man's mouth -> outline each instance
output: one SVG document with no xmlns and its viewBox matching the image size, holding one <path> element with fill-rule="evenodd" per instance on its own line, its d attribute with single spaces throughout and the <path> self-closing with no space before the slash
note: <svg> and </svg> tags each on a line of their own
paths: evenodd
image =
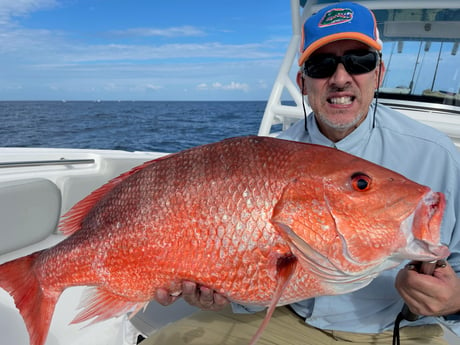
<svg viewBox="0 0 460 345">
<path fill-rule="evenodd" d="M 342 97 L 335 97 L 329 98 L 327 99 L 328 103 L 338 105 L 348 105 L 352 103 L 354 101 L 355 97 L 351 96 L 344 96 Z"/>
</svg>

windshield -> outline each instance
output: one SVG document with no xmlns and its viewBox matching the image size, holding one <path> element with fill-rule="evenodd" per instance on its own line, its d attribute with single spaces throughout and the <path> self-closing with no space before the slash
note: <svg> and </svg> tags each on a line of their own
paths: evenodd
<svg viewBox="0 0 460 345">
<path fill-rule="evenodd" d="M 386 97 L 423 101 L 454 105 L 460 105 L 459 89 L 460 85 L 460 58 L 458 51 L 460 32 L 460 9 L 398 9 L 396 10 L 374 10 L 378 24 L 381 37 L 384 43 L 383 50 L 383 58 L 386 68 L 380 95 Z"/>
</svg>

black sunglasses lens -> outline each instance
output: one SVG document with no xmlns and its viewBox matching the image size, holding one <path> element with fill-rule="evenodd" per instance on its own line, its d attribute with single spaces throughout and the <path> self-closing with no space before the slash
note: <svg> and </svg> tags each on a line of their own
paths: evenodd
<svg viewBox="0 0 460 345">
<path fill-rule="evenodd" d="M 353 75 L 367 73 L 373 70 L 377 66 L 378 58 L 377 52 L 361 50 L 359 51 L 354 51 L 346 53 L 344 56 L 340 57 L 328 54 L 321 54 L 315 55 L 305 62 L 304 70 L 307 75 L 312 78 L 327 78 L 332 76 L 336 71 L 338 63 L 343 63 L 347 72 Z"/>
<path fill-rule="evenodd" d="M 305 62 L 305 72 L 309 77 L 314 78 L 325 78 L 329 77 L 333 75 L 337 67 L 337 63 L 336 56 L 332 55 L 320 54 L 313 56 Z"/>
<path fill-rule="evenodd" d="M 378 60 L 377 53 L 372 51 L 362 52 L 357 52 L 349 53 L 343 56 L 342 60 L 347 71 L 351 74 L 362 74 L 367 73 L 373 70 L 377 65 Z"/>
</svg>

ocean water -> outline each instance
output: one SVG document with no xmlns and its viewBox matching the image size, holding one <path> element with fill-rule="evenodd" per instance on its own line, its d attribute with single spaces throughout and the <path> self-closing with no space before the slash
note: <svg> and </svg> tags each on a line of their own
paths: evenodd
<svg viewBox="0 0 460 345">
<path fill-rule="evenodd" d="M 152 151 L 173 152 L 199 145 L 217 141 L 234 136 L 257 134 L 266 104 L 264 101 L 193 102 L 143 101 L 103 101 L 99 102 L 85 101 L 1 101 L 0 106 L 0 147 L 46 147 L 69 148 L 113 149 L 133 151 Z"/>
</svg>

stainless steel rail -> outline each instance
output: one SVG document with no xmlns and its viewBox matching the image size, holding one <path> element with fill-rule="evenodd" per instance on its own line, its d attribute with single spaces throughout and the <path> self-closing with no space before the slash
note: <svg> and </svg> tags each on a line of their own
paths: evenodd
<svg viewBox="0 0 460 345">
<path fill-rule="evenodd" d="M 51 166 L 73 165 L 88 164 L 95 164 L 95 159 L 60 159 L 58 160 L 51 160 L 29 161 L 7 162 L 0 162 L 0 168 L 7 168 L 28 167 Z"/>
</svg>

